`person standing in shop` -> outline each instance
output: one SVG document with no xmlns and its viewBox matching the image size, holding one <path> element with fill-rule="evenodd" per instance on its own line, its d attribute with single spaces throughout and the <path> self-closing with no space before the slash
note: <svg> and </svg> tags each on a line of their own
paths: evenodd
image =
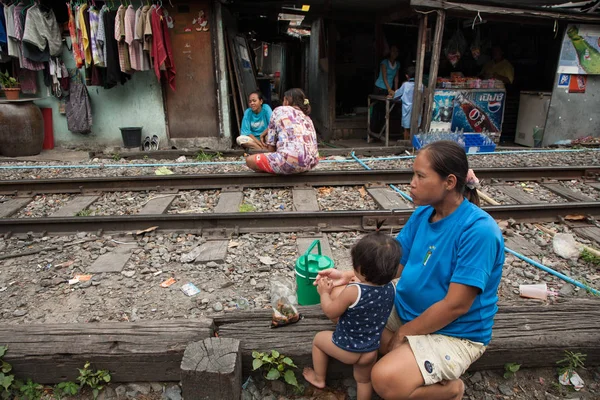
<svg viewBox="0 0 600 400">
<path fill-rule="evenodd" d="M 389 55 L 380 64 L 380 68 L 378 77 L 375 83 L 373 94 L 385 96 L 393 96 L 398 85 L 398 73 L 400 66 L 398 59 L 399 51 L 396 45 L 391 46 Z M 380 132 L 385 116 L 385 108 L 383 103 L 379 102 L 373 106 L 370 131 L 378 133 Z"/>
<path fill-rule="evenodd" d="M 504 54 L 502 49 L 499 45 L 492 48 L 492 60 L 485 64 L 480 75 L 485 79 L 494 79 L 502 81 L 505 85 L 512 84 L 514 80 L 514 69 L 511 63 L 504 58 Z"/>
</svg>

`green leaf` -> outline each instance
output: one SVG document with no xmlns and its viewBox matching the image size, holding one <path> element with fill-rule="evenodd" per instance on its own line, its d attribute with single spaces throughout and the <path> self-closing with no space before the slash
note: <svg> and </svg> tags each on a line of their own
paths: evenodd
<svg viewBox="0 0 600 400">
<path fill-rule="evenodd" d="M 5 346 L 0 346 L 0 357 L 3 357 L 5 355 L 8 348 Z"/>
<path fill-rule="evenodd" d="M 292 359 L 288 357 L 286 357 L 282 360 L 283 362 L 283 363 L 287 365 L 292 367 L 296 368 L 298 367 L 294 364 Z"/>
<path fill-rule="evenodd" d="M 284 378 L 285 382 L 295 387 L 298 387 L 298 383 L 294 372 L 291 370 L 287 370 L 284 375 Z"/>
<path fill-rule="evenodd" d="M 271 353 L 273 357 L 274 358 L 276 359 L 277 358 L 281 355 L 280 354 L 278 351 L 274 350 L 272 350 Z"/>
<path fill-rule="evenodd" d="M 509 371 L 515 373 L 520 370 L 520 365 L 518 364 L 513 364 L 509 366 Z"/>
<path fill-rule="evenodd" d="M 104 375 L 103 380 L 107 383 L 108 383 L 112 380 L 111 379 L 110 373 L 109 375 L 108 373 Z"/>
<path fill-rule="evenodd" d="M 513 377 L 512 376 L 515 374 L 513 373 L 508 371 L 506 372 L 505 372 L 503 376 L 504 376 L 505 379 L 509 379 Z"/>
<path fill-rule="evenodd" d="M 14 376 L 12 375 L 5 375 L 2 373 L 0 373 L 0 386 L 4 387 L 5 390 L 8 391 L 8 389 L 12 384 L 14 380 Z"/>
<path fill-rule="evenodd" d="M 267 380 L 277 380 L 281 376 L 279 371 L 276 370 L 278 369 L 272 368 L 268 373 L 266 377 Z"/>
<path fill-rule="evenodd" d="M 256 351 L 253 351 L 252 353 L 252 357 L 256 359 L 257 358 L 259 358 L 263 356 L 262 354 Z"/>
<path fill-rule="evenodd" d="M 8 363 L 3 360 L 0 360 L 2 363 L 1 369 L 0 367 L 1 372 L 6 373 L 10 372 L 12 370 L 12 366 Z"/>
<path fill-rule="evenodd" d="M 92 388 L 93 398 L 96 399 L 97 399 L 99 392 L 99 390 L 95 388 L 93 390 Z"/>
<path fill-rule="evenodd" d="M 268 355 L 266 355 L 262 357 L 262 360 L 265 362 L 271 363 L 272 362 L 272 358 Z"/>
<path fill-rule="evenodd" d="M 283 372 L 285 367 L 284 364 L 279 364 L 277 367 L 278 371 Z"/>
<path fill-rule="evenodd" d="M 254 359 L 253 362 L 253 370 L 257 370 L 258 369 L 263 365 L 263 361 L 259 359 Z"/>
</svg>

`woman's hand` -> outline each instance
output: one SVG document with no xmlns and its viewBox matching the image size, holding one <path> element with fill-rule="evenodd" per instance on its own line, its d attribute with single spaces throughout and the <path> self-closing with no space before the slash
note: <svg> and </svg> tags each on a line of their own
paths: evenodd
<svg viewBox="0 0 600 400">
<path fill-rule="evenodd" d="M 394 96 L 395 92 L 393 89 L 388 89 L 388 95 L 392 97 Z"/>
<path fill-rule="evenodd" d="M 342 286 L 346 285 L 351 282 L 354 276 L 353 272 L 347 271 L 342 271 L 332 268 L 318 272 L 314 285 L 317 286 L 321 280 L 326 279 L 332 281 L 333 287 Z"/>
<path fill-rule="evenodd" d="M 319 295 L 323 295 L 325 293 L 330 294 L 333 289 L 333 282 L 331 279 L 327 278 L 322 278 L 324 279 L 320 279 L 317 285 L 317 290 L 319 294 Z"/>
<path fill-rule="evenodd" d="M 265 130 L 260 136 L 260 142 L 264 145 L 266 146 L 267 145 L 266 141 L 266 137 L 268 133 L 268 130 Z"/>
</svg>

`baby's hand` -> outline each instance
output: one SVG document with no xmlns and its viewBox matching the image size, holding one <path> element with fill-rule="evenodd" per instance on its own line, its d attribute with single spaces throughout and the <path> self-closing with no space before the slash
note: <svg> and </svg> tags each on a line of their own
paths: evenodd
<svg viewBox="0 0 600 400">
<path fill-rule="evenodd" d="M 331 279 L 327 278 L 321 278 L 318 282 L 317 286 L 317 290 L 320 295 L 326 293 L 330 294 L 333 289 L 333 282 Z"/>
</svg>

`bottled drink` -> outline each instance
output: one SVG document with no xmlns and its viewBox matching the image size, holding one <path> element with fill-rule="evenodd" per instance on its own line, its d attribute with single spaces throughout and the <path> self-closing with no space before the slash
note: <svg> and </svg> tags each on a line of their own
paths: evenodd
<svg viewBox="0 0 600 400">
<path fill-rule="evenodd" d="M 448 98 L 446 98 L 443 106 L 441 109 L 441 121 L 444 122 L 450 122 L 452 118 L 452 107 Z"/>
<path fill-rule="evenodd" d="M 499 132 L 499 130 L 483 110 L 462 94 L 458 94 L 456 99 L 465 115 L 467 120 L 473 131 L 479 133 L 484 131 L 491 132 Z"/>
<path fill-rule="evenodd" d="M 573 45 L 577 53 L 577 54 L 581 68 L 589 74 L 596 74 L 600 73 L 600 52 L 586 41 L 579 33 L 577 26 L 572 26 L 568 29 L 567 34 Z"/>
</svg>

